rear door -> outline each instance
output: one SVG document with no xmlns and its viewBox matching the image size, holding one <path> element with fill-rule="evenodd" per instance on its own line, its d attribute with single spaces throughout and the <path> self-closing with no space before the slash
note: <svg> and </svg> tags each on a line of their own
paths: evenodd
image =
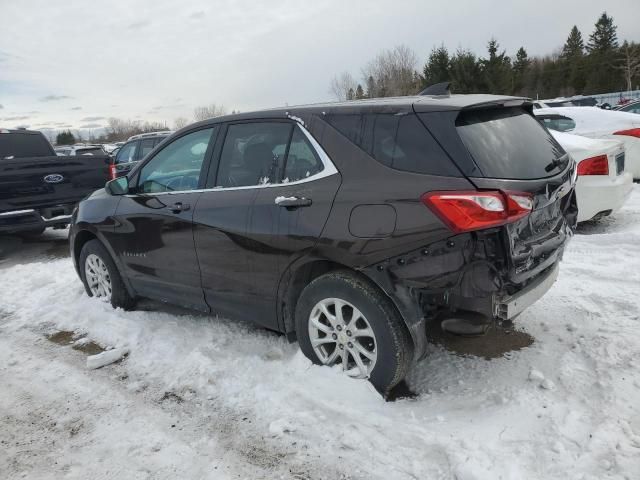
<svg viewBox="0 0 640 480">
<path fill-rule="evenodd" d="M 254 202 L 249 226 L 251 235 L 260 240 L 262 250 L 251 265 L 254 282 L 254 292 L 252 296 L 256 304 L 265 311 L 276 313 L 277 307 L 278 289 L 284 274 L 290 265 L 312 251 L 321 234 L 332 207 L 333 202 L 341 182 L 341 178 L 332 162 L 314 138 L 301 125 L 295 125 L 288 148 L 283 152 L 280 173 L 271 186 L 259 190 Z M 284 325 L 278 326 L 284 331 Z"/>
<path fill-rule="evenodd" d="M 217 127 L 208 127 L 186 133 L 168 144 L 144 164 L 131 180 L 137 185 L 132 194 L 122 196 L 115 215 L 116 225 L 110 237 L 110 243 L 123 262 L 126 274 L 138 294 L 200 310 L 208 311 L 202 292 L 199 267 L 194 245 L 192 220 L 194 211 L 205 182 L 203 173 L 207 167 L 217 132 Z"/>
<path fill-rule="evenodd" d="M 325 167 L 296 123 L 288 120 L 261 120 L 229 124 L 221 146 L 217 168 L 212 168 L 209 187 L 199 202 L 194 217 L 196 245 L 202 273 L 202 283 L 206 298 L 212 310 L 223 315 L 246 319 L 274 329 L 279 328 L 276 311 L 277 290 L 281 275 L 291 259 L 307 251 L 315 244 L 325 222 L 339 184 L 339 178 L 333 165 Z M 289 196 L 286 207 L 280 197 Z"/>
</svg>

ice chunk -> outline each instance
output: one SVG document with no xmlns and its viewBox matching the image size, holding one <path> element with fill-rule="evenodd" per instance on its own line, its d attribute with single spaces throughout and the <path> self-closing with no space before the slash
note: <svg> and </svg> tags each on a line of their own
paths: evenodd
<svg viewBox="0 0 640 480">
<path fill-rule="evenodd" d="M 102 367 L 113 363 L 119 360 L 129 353 L 127 348 L 113 348 L 115 349 L 108 350 L 96 355 L 94 355 L 87 357 L 87 363 L 86 361 L 87 368 L 92 369 L 97 369 Z"/>
</svg>

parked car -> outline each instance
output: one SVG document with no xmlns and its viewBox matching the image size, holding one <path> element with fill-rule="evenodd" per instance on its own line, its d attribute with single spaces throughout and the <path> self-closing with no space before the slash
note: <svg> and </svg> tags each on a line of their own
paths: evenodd
<svg viewBox="0 0 640 480">
<path fill-rule="evenodd" d="M 155 148 L 155 147 L 174 132 L 171 131 L 163 131 L 159 132 L 151 132 L 132 136 L 122 146 L 117 149 L 110 167 L 110 177 L 113 179 L 125 175 L 142 159 Z"/>
<path fill-rule="evenodd" d="M 63 146 L 58 146 L 54 148 L 57 155 L 61 156 L 86 155 L 90 155 L 103 157 L 107 154 L 102 145 L 84 144 L 75 144 L 77 145 Z"/>
<path fill-rule="evenodd" d="M 72 211 L 80 200 L 95 190 L 104 186 L 108 170 L 108 156 L 81 155 L 71 156 L 58 156 L 51 145 L 40 131 L 0 129 L 0 232 L 17 232 L 31 234 L 41 234 L 46 227 L 65 227 L 70 221 Z"/>
<path fill-rule="evenodd" d="M 538 109 L 534 110 L 535 115 L 547 128 L 562 132 L 567 132 L 591 138 L 615 139 L 624 141 L 626 151 L 625 156 L 626 170 L 630 171 L 634 179 L 640 179 L 640 117 L 631 113 L 606 110 L 595 107 L 559 107 L 555 108 Z"/>
<path fill-rule="evenodd" d="M 578 209 L 578 222 L 598 219 L 612 214 L 619 210 L 631 194 L 633 183 L 631 172 L 625 171 L 625 150 L 623 141 L 615 140 L 592 139 L 567 133 L 551 131 L 552 135 L 577 163 L 577 172 L 576 193 Z"/>
<path fill-rule="evenodd" d="M 631 101 L 626 103 L 626 104 L 618 106 L 614 108 L 615 111 L 626 112 L 636 114 L 640 114 L 640 100 L 634 100 L 636 101 Z"/>
<path fill-rule="evenodd" d="M 286 108 L 214 118 L 182 129 L 147 156 L 127 176 L 118 178 L 79 204 L 69 236 L 71 255 L 87 293 L 124 309 L 132 308 L 136 297 L 146 297 L 256 323 L 297 339 L 305 355 L 317 364 L 338 365 L 351 376 L 368 379 L 383 392 L 396 385 L 426 350 L 425 323 L 443 320 L 448 330 L 512 319 L 543 295 L 555 281 L 560 260 L 576 222 L 575 164 L 550 134 L 533 118 L 531 102 L 522 98 L 482 95 L 404 97 Z"/>
</svg>

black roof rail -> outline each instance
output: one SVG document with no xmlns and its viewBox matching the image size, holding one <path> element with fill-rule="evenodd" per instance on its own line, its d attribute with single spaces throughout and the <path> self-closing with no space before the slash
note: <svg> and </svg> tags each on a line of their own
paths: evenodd
<svg viewBox="0 0 640 480">
<path fill-rule="evenodd" d="M 443 96 L 450 97 L 450 89 L 451 81 L 446 81 L 440 83 L 434 84 L 427 87 L 417 94 L 420 96 L 428 95 L 433 96 Z"/>
</svg>

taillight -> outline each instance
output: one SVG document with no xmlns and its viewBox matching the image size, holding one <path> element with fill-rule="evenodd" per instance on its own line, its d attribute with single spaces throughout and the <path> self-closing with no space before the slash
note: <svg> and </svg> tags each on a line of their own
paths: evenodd
<svg viewBox="0 0 640 480">
<path fill-rule="evenodd" d="M 599 156 L 588 158 L 583 160 L 578 163 L 577 170 L 577 176 L 596 175 L 609 175 L 609 163 L 607 155 L 599 155 Z"/>
<path fill-rule="evenodd" d="M 503 225 L 517 220 L 529 214 L 533 207 L 533 198 L 531 194 L 516 192 L 486 191 L 441 191 L 427 193 L 421 196 L 422 202 L 436 214 L 449 228 L 458 233 L 488 228 Z"/>
<path fill-rule="evenodd" d="M 631 129 L 623 130 L 615 132 L 614 131 L 614 135 L 620 135 L 631 136 L 635 137 L 640 138 L 640 128 L 633 128 Z"/>
<path fill-rule="evenodd" d="M 110 179 L 115 179 L 116 177 L 116 165 L 114 164 L 110 164 L 109 167 L 109 173 Z"/>
</svg>

